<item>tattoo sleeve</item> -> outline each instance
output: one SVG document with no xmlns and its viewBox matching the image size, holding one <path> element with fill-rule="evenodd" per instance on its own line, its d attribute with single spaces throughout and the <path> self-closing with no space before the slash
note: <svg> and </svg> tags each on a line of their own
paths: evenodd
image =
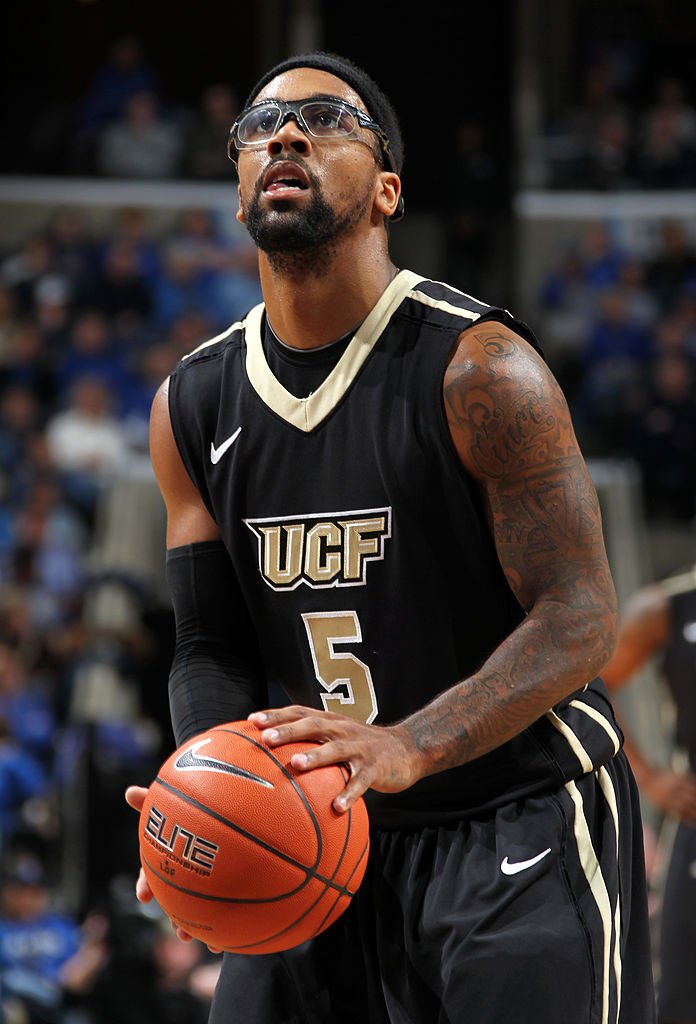
<svg viewBox="0 0 696 1024">
<path fill-rule="evenodd" d="M 561 699 L 596 676 L 611 655 L 615 639 L 616 599 L 604 545 L 598 499 L 576 440 L 568 408 L 558 384 L 540 356 L 527 343 L 501 324 L 488 323 L 463 333 L 445 376 L 444 402 L 451 435 L 462 462 L 481 487 L 501 567 L 526 616 L 474 676 L 463 680 L 404 722 L 428 774 L 478 757 L 515 736 Z"/>
</svg>

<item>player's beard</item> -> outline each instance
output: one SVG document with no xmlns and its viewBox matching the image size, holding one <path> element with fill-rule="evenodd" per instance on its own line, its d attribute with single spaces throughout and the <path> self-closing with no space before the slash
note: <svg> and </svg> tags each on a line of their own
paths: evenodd
<svg viewBox="0 0 696 1024">
<path fill-rule="evenodd" d="M 346 210 L 339 214 L 327 202 L 315 177 L 311 176 L 312 200 L 300 210 L 290 202 L 277 201 L 269 211 L 261 206 L 262 181 L 257 185 L 246 211 L 245 223 L 250 235 L 258 248 L 266 254 L 270 265 L 275 271 L 308 273 L 321 276 L 328 270 L 337 241 L 363 218 L 371 199 L 371 188 L 365 194 L 355 199 Z"/>
</svg>

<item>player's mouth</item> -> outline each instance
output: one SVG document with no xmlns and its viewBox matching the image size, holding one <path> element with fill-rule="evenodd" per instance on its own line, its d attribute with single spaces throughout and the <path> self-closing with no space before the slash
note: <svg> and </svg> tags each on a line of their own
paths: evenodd
<svg viewBox="0 0 696 1024">
<path fill-rule="evenodd" d="M 281 161 L 272 165 L 266 172 L 263 179 L 263 194 L 272 199 L 287 199 L 309 189 L 309 180 L 304 170 L 292 161 Z"/>
</svg>

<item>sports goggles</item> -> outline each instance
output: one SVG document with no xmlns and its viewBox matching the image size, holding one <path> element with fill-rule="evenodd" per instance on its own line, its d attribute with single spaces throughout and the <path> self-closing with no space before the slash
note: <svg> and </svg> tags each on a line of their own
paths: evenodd
<svg viewBox="0 0 696 1024">
<path fill-rule="evenodd" d="M 313 137 L 320 139 L 344 139 L 355 135 L 359 127 L 371 131 L 379 141 L 385 165 L 390 171 L 397 173 L 388 138 L 383 129 L 363 111 L 341 100 L 330 98 L 313 98 L 294 101 L 272 100 L 261 102 L 246 109 L 235 121 L 230 131 L 228 146 L 228 156 L 235 161 L 233 150 L 263 148 L 290 118 L 294 118 L 301 129 Z"/>
</svg>

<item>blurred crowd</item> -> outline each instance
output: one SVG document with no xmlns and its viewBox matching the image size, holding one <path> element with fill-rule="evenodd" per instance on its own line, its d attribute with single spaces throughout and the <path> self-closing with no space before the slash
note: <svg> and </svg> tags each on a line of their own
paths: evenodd
<svg viewBox="0 0 696 1024">
<path fill-rule="evenodd" d="M 131 876 L 122 888 L 133 899 L 136 827 L 122 794 L 127 782 L 148 783 L 170 743 L 165 682 L 172 650 L 171 613 L 141 579 L 117 579 L 138 608 L 134 624 L 107 628 L 86 612 L 103 579 L 92 557 L 105 497 L 119 478 L 149 477 L 148 420 L 153 393 L 180 357 L 236 320 L 260 299 L 255 253 L 244 235 L 231 235 L 209 210 L 183 210 L 156 234 L 142 209 L 117 210 L 109 227 L 97 233 L 78 210 L 58 209 L 46 225 L 0 255 L 0 740 L 0 862 L 8 872 L 0 887 L 0 1002 L 6 1002 L 7 1024 L 73 1020 L 66 1012 L 91 1022 L 91 999 L 105 999 L 98 1021 L 196 1021 L 204 1019 L 173 993 L 177 1012 L 155 1010 L 148 971 L 172 975 L 173 990 L 196 965 L 201 952 L 168 947 L 156 921 L 143 921 L 141 1010 L 119 1006 L 112 958 L 118 955 L 117 917 L 123 916 L 123 890 L 116 901 L 114 885 L 125 872 Z M 91 685 L 103 709 L 113 676 L 130 691 L 135 714 L 100 714 L 84 708 Z M 44 1006 L 25 1007 L 30 989 L 41 1002 L 40 976 L 46 980 Z M 60 890 L 65 906 L 57 919 L 49 905 Z M 101 970 L 108 961 L 111 993 L 104 997 Z M 135 949 L 123 946 L 124 971 Z M 73 993 L 63 1007 L 63 983 Z"/>
<path fill-rule="evenodd" d="M 543 154 L 546 166 L 545 188 L 609 191 L 692 189 L 696 182 L 696 107 L 690 91 L 691 83 L 679 67 L 654 71 L 650 59 L 659 59 L 659 45 L 656 53 L 643 47 L 642 58 L 630 44 L 593 48 L 583 63 L 578 96 L 549 121 L 543 142 Z"/>
<path fill-rule="evenodd" d="M 14 162 L 5 169 L 26 173 L 113 177 L 146 180 L 181 178 L 192 180 L 231 180 L 235 170 L 226 153 L 228 133 L 238 111 L 239 99 L 235 88 L 227 82 L 209 82 L 193 104 L 172 98 L 162 85 L 161 76 L 136 35 L 122 35 L 114 39 L 101 64 L 97 66 L 84 94 L 71 100 L 60 95 L 48 100 L 24 139 L 18 139 L 3 160 Z"/>
<path fill-rule="evenodd" d="M 577 432 L 587 456 L 628 458 L 640 468 L 646 514 L 650 522 L 691 524 L 696 512 L 696 244 L 693 224 L 667 219 L 660 224 L 649 252 L 641 257 L 620 244 L 607 223 L 589 222 L 578 239 L 557 255 L 539 287 L 537 328 L 553 367 L 569 399 Z"/>
</svg>

